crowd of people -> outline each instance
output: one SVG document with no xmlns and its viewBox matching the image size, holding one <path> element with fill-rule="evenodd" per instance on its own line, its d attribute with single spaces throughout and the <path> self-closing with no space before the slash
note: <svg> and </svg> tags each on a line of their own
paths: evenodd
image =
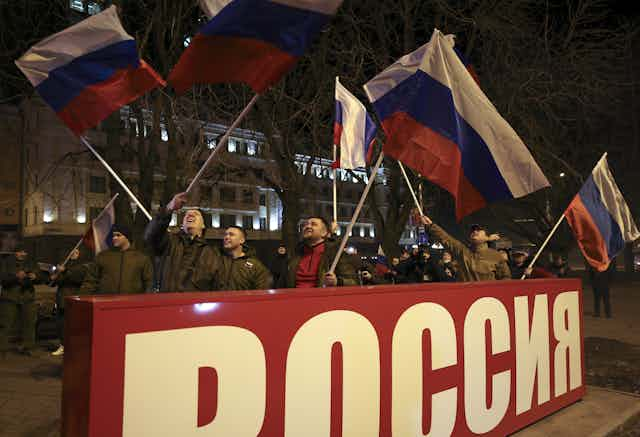
<svg viewBox="0 0 640 437">
<path fill-rule="evenodd" d="M 151 254 L 137 249 L 132 243 L 131 232 L 125 225 L 114 224 L 111 230 L 111 248 L 100 252 L 91 263 L 81 263 L 80 249 L 74 249 L 67 262 L 47 272 L 37 269 L 22 246 L 15 249 L 15 256 L 5 258 L 1 263 L 0 316 L 0 355 L 9 349 L 9 334 L 18 320 L 21 340 L 17 351 L 28 354 L 35 345 L 36 306 L 34 285 L 41 283 L 57 287 L 57 327 L 60 344 L 54 355 L 63 354 L 64 298 L 71 295 L 102 294 L 126 294 L 156 292 L 180 292 L 285 288 L 301 288 L 434 282 L 477 281 L 568 276 L 569 269 L 563 256 L 555 255 L 549 266 L 529 268 L 527 252 L 498 250 L 491 247 L 501 236 L 489 233 L 482 225 L 471 225 L 467 244 L 457 240 L 424 215 L 421 220 L 432 240 L 439 241 L 445 250 L 432 252 L 428 246 L 414 246 L 409 249 L 402 249 L 400 257 L 393 257 L 388 264 L 360 257 L 353 253 L 343 253 L 332 272 L 330 267 L 339 249 L 339 240 L 330 224 L 322 217 L 308 217 L 301 228 L 300 242 L 291 254 L 283 243 L 265 266 L 248 243 L 245 230 L 237 226 L 225 228 L 222 245 L 215 245 L 204 238 L 206 226 L 202 212 L 197 209 L 186 210 L 179 232 L 169 232 L 171 215 L 186 206 L 186 193 L 179 193 L 147 225 L 143 238 Z M 599 314 L 600 300 L 604 302 L 606 316 L 611 316 L 608 288 L 608 277 L 599 274 L 594 277 L 594 292 L 597 300 L 595 313 Z"/>
</svg>

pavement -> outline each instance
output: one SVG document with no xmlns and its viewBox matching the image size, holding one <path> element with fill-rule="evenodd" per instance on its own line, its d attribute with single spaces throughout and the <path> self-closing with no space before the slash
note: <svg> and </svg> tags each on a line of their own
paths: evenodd
<svg viewBox="0 0 640 437">
<path fill-rule="evenodd" d="M 10 353 L 0 360 L 0 437 L 58 437 L 60 427 L 62 358 L 49 356 L 48 349 L 55 347 L 55 341 L 41 343 L 36 355 L 31 357 Z M 519 437 L 560 436 L 614 436 L 621 425 L 640 418 L 640 396 L 588 385 L 584 399 L 514 434 Z M 594 337 L 607 338 L 640 346 L 640 295 L 640 282 L 626 282 L 622 284 L 615 284 L 612 290 L 613 319 L 592 317 L 592 297 L 590 288 L 585 286 L 585 338 Z"/>
</svg>

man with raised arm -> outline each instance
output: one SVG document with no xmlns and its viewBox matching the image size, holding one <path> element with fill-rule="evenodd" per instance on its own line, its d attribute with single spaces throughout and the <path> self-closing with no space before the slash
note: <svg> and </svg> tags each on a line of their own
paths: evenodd
<svg viewBox="0 0 640 437">
<path fill-rule="evenodd" d="M 501 238 L 496 234 L 488 234 L 485 228 L 477 224 L 471 226 L 469 234 L 469 247 L 451 236 L 443 229 L 431 221 L 430 217 L 422 216 L 422 221 L 432 238 L 441 242 L 447 249 L 458 263 L 458 273 L 460 281 L 479 281 L 511 279 L 510 268 L 499 252 L 488 247 L 488 243 Z"/>
<path fill-rule="evenodd" d="M 178 193 L 170 201 L 146 227 L 144 237 L 146 242 L 160 260 L 156 273 L 160 291 L 169 292 L 204 291 L 211 291 L 217 288 L 216 278 L 220 265 L 220 254 L 208 244 L 204 237 L 204 232 L 206 228 L 202 212 L 197 209 L 190 209 L 185 212 L 180 232 L 172 233 L 167 231 L 173 212 L 182 209 L 187 200 L 187 193 Z"/>
</svg>

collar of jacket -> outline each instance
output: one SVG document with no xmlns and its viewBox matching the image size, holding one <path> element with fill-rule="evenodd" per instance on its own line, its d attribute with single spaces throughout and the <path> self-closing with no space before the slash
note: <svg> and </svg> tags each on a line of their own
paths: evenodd
<svg viewBox="0 0 640 437">
<path fill-rule="evenodd" d="M 325 253 L 328 251 L 336 250 L 338 245 L 338 242 L 332 239 L 327 238 L 323 242 L 325 246 Z M 306 245 L 304 241 L 301 241 L 296 247 L 296 254 L 301 256 L 304 255 L 304 248 Z M 322 243 L 317 243 L 316 246 L 320 244 Z"/>
<path fill-rule="evenodd" d="M 489 248 L 488 244 L 487 243 L 483 243 L 474 247 L 472 244 L 471 249 L 474 252 L 480 253 L 478 252 L 484 252 L 488 250 Z"/>
<path fill-rule="evenodd" d="M 192 239 L 191 238 L 188 234 L 181 230 L 179 234 L 183 242 L 186 242 L 191 240 L 201 245 L 206 245 L 207 243 L 205 239 L 201 236 L 197 236 Z"/>
</svg>

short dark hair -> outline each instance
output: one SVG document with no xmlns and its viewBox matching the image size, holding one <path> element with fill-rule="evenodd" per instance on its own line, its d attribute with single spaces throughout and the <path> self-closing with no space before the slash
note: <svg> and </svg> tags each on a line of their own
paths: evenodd
<svg viewBox="0 0 640 437">
<path fill-rule="evenodd" d="M 320 216 L 311 216 L 306 219 L 308 220 L 314 218 L 320 220 L 326 228 L 327 232 L 331 232 L 331 227 L 329 223 L 324 217 Z"/>
<path fill-rule="evenodd" d="M 240 231 L 243 237 L 244 238 L 245 238 L 246 240 L 247 236 L 246 232 L 243 227 L 235 225 L 230 225 L 232 226 L 227 226 L 226 229 L 228 229 L 232 228 L 236 229 Z"/>
</svg>

